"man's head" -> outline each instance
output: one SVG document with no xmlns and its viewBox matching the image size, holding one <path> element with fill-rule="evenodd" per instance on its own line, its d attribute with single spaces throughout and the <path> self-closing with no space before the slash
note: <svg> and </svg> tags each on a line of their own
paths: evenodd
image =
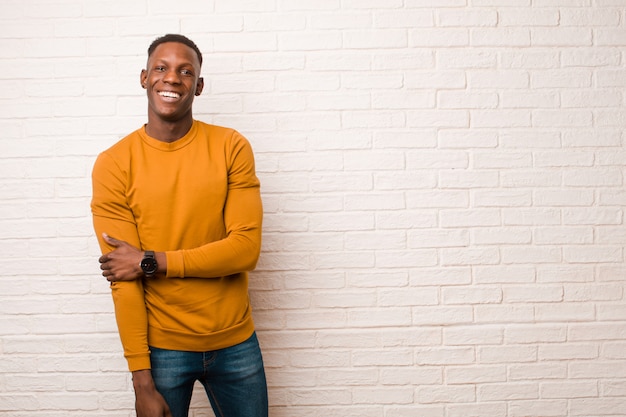
<svg viewBox="0 0 626 417">
<path fill-rule="evenodd" d="M 170 42 L 174 42 L 181 43 L 193 49 L 197 56 L 199 61 L 200 65 L 202 65 L 203 59 L 201 51 L 193 41 L 183 35 L 177 34 L 167 34 L 163 36 L 155 39 L 151 44 L 148 49 L 148 60 L 158 46 L 164 43 Z"/>
<path fill-rule="evenodd" d="M 142 70 L 140 79 L 142 87 L 147 90 L 148 104 L 148 124 L 154 126 L 157 121 L 169 123 L 177 123 L 181 122 L 186 126 L 192 122 L 192 105 L 195 97 L 201 94 L 204 84 L 203 78 L 200 76 L 202 55 L 196 45 L 189 39 L 181 35 L 167 35 L 157 39 L 150 45 L 146 69 Z"/>
</svg>

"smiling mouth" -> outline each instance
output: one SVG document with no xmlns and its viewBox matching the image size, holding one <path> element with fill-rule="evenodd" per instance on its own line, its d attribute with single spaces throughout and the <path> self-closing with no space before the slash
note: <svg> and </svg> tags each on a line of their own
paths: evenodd
<svg viewBox="0 0 626 417">
<path fill-rule="evenodd" d="M 159 94 L 158 95 L 165 98 L 177 99 L 181 97 L 182 96 L 178 93 L 167 91 L 161 91 L 157 93 Z"/>
</svg>

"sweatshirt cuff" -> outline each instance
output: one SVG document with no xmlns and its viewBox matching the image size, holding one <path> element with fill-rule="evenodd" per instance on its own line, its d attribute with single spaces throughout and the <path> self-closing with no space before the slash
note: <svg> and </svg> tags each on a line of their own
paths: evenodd
<svg viewBox="0 0 626 417">
<path fill-rule="evenodd" d="M 127 357 L 128 367 L 130 372 L 138 371 L 140 370 L 151 369 L 151 363 L 149 354 L 135 355 L 131 357 Z"/>
<path fill-rule="evenodd" d="M 184 265 L 184 260 L 183 256 L 182 251 L 169 251 L 164 253 L 166 254 L 167 265 L 166 278 L 181 278 L 185 276 Z"/>
</svg>

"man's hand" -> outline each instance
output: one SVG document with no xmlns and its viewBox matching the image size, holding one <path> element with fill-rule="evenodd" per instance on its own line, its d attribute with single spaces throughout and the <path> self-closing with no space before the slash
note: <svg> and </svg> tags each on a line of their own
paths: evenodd
<svg viewBox="0 0 626 417">
<path fill-rule="evenodd" d="M 143 257 L 143 252 L 124 241 L 118 240 L 103 233 L 103 238 L 107 243 L 116 249 L 104 255 L 99 258 L 100 266 L 103 275 L 109 282 L 124 281 L 130 281 L 143 278 L 143 271 L 141 270 L 140 263 Z"/>
<path fill-rule="evenodd" d="M 172 417 L 169 407 L 160 393 L 156 389 L 153 382 L 150 370 L 134 371 L 133 374 L 133 382 L 136 400 L 135 405 L 137 417 Z"/>
</svg>

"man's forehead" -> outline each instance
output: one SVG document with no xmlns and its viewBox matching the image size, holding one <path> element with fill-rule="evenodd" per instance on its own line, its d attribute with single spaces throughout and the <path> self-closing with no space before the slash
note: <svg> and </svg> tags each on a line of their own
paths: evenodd
<svg viewBox="0 0 626 417">
<path fill-rule="evenodd" d="M 196 53 L 192 48 L 188 46 L 183 43 L 177 42 L 171 41 L 173 42 L 165 42 L 157 46 L 152 53 L 148 58 L 148 62 L 154 59 L 166 59 L 166 57 L 174 54 L 179 55 L 184 55 L 191 63 L 195 65 L 200 66 L 199 60 Z"/>
</svg>

